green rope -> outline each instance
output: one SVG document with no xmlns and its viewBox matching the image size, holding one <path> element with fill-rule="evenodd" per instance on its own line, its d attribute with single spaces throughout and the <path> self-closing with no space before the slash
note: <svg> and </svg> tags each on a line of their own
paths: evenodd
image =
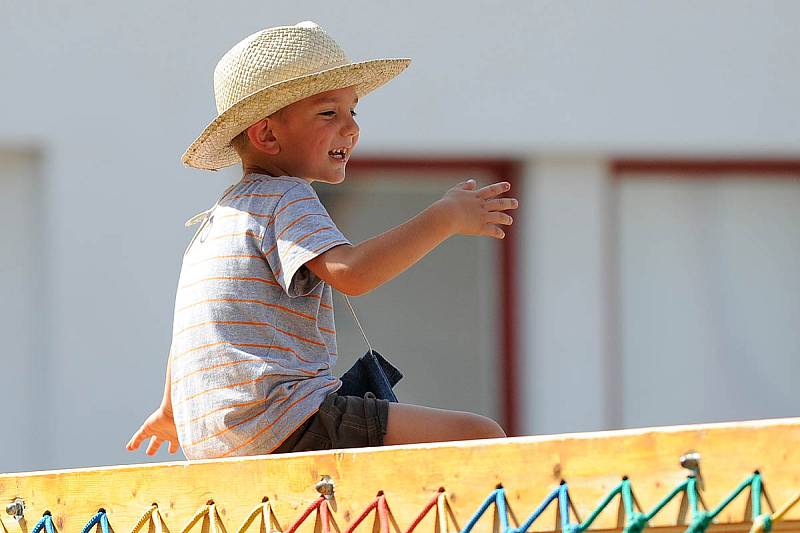
<svg viewBox="0 0 800 533">
<path fill-rule="evenodd" d="M 623 529 L 623 533 L 640 533 L 649 525 L 649 521 L 646 515 L 634 509 L 634 501 L 630 481 L 624 477 L 623 482 L 621 495 L 623 503 L 626 519 L 626 523 Z"/>
<path fill-rule="evenodd" d="M 685 533 L 704 533 L 705 531 L 713 521 L 735 498 L 747 488 L 750 487 L 751 491 L 752 511 L 752 521 L 758 521 L 761 514 L 761 506 L 762 482 L 760 474 L 757 470 L 732 491 L 713 511 L 701 510 L 698 509 L 698 499 L 697 480 L 692 476 L 689 480 L 687 491 L 690 507 L 692 511 L 692 519 Z M 772 527 L 765 519 L 765 527 Z"/>
</svg>

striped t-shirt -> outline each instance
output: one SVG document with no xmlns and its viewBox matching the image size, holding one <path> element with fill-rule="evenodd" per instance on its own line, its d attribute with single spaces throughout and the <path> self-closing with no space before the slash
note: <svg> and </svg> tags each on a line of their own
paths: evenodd
<svg viewBox="0 0 800 533">
<path fill-rule="evenodd" d="M 337 358 L 331 288 L 304 266 L 306 262 L 334 246 L 348 243 L 326 212 L 310 184 L 301 178 L 249 175 L 233 186 L 208 214 L 184 255 L 176 301 L 171 354 L 172 403 L 181 446 L 188 459 L 211 458 L 269 453 L 317 410 L 326 396 L 342 384 L 331 372 Z"/>
</svg>

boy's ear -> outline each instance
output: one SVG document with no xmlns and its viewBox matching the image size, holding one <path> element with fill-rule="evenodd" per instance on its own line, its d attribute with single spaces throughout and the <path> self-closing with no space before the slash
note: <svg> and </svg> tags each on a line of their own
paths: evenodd
<svg viewBox="0 0 800 533">
<path fill-rule="evenodd" d="M 247 135 L 251 146 L 260 152 L 270 155 L 277 155 L 280 151 L 280 146 L 273 130 L 274 122 L 271 118 L 266 118 L 250 126 L 247 130 Z"/>
</svg>

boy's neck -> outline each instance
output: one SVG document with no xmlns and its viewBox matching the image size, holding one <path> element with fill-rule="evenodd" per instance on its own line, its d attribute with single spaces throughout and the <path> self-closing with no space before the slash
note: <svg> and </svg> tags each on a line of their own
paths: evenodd
<svg viewBox="0 0 800 533">
<path fill-rule="evenodd" d="M 284 171 L 275 166 L 271 166 L 265 169 L 263 165 L 248 163 L 243 163 L 243 177 L 252 174 L 268 175 L 272 177 L 287 176 L 292 176 L 292 174 Z M 300 177 L 309 183 L 313 183 L 314 179 L 304 178 Z"/>
</svg>

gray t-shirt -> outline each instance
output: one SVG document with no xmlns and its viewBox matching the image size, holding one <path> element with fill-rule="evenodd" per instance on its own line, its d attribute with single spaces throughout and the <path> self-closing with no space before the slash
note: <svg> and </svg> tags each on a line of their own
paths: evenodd
<svg viewBox="0 0 800 533">
<path fill-rule="evenodd" d="M 309 183 L 300 178 L 248 175 L 232 188 L 209 213 L 184 255 L 176 301 L 172 347 L 172 403 L 181 446 L 188 459 L 211 458 L 269 453 L 315 412 L 327 395 L 341 387 L 341 382 L 330 372 L 336 361 L 336 342 L 331 288 L 304 266 L 306 262 L 334 246 L 349 243 L 334 224 Z"/>
</svg>

